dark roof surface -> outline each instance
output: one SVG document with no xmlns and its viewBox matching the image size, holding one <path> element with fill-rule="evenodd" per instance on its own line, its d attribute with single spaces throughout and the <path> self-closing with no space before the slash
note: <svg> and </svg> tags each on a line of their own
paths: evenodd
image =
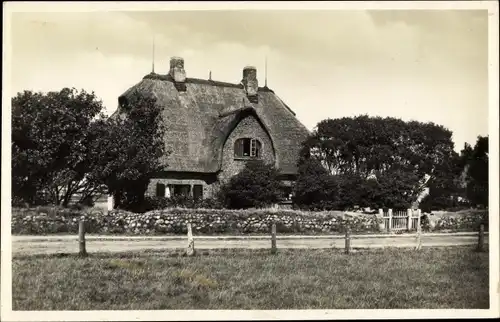
<svg viewBox="0 0 500 322">
<path fill-rule="evenodd" d="M 150 95 L 156 98 L 157 102 L 162 108 L 162 116 L 166 126 L 165 142 L 168 150 L 173 151 L 166 160 L 169 167 L 165 170 L 172 171 L 214 173 L 220 170 L 222 158 L 222 149 L 226 139 L 239 120 L 242 113 L 254 113 L 260 120 L 270 135 L 276 154 L 277 167 L 285 174 L 296 174 L 296 165 L 301 143 L 308 136 L 309 132 L 305 126 L 295 117 L 295 113 L 275 95 L 273 91 L 266 87 L 260 87 L 258 91 L 258 103 L 251 103 L 248 99 L 242 84 L 236 84 L 216 81 L 191 78 L 186 78 L 186 92 L 178 92 L 170 75 L 149 74 L 119 97 L 120 104 L 136 91 L 144 95 Z"/>
</svg>

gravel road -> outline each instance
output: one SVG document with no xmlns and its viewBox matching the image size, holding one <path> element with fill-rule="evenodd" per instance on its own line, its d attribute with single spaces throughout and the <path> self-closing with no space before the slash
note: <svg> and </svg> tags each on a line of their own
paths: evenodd
<svg viewBox="0 0 500 322">
<path fill-rule="evenodd" d="M 119 252 L 172 249 L 181 249 L 187 247 L 187 238 L 179 237 L 148 237 L 106 236 L 95 236 L 87 235 L 86 240 L 86 247 L 88 252 Z M 12 236 L 12 251 L 14 255 L 52 254 L 57 253 L 78 253 L 78 236 L 70 236 Z M 262 236 L 211 236 L 195 237 L 195 248 L 200 249 L 241 248 L 250 249 L 270 248 L 271 242 L 270 237 Z M 307 249 L 330 248 L 345 248 L 345 242 L 343 236 L 277 236 L 277 248 L 303 248 Z M 351 248 L 371 248 L 402 247 L 411 248 L 417 246 L 417 239 L 415 235 L 383 235 L 367 236 L 357 235 L 351 237 Z M 423 234 L 421 240 L 421 247 L 428 247 L 474 245 L 479 241 L 476 233 L 464 233 L 442 234 Z M 488 234 L 485 234 L 485 244 L 488 244 Z"/>
</svg>

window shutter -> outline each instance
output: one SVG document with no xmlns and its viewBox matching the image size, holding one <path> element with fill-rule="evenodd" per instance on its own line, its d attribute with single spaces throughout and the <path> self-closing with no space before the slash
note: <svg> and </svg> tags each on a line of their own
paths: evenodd
<svg viewBox="0 0 500 322">
<path fill-rule="evenodd" d="M 203 186 L 201 185 L 194 185 L 193 190 L 193 197 L 195 200 L 199 200 L 203 199 Z"/>
<path fill-rule="evenodd" d="M 156 196 L 159 197 L 165 197 L 165 185 L 160 183 L 157 183 L 156 188 Z"/>
<path fill-rule="evenodd" d="M 235 150 L 234 152 L 235 156 L 240 157 L 242 157 L 244 153 L 244 143 L 242 139 L 238 139 L 235 143 Z"/>
<path fill-rule="evenodd" d="M 250 155 L 251 157 L 255 157 L 256 155 L 257 146 L 256 146 L 257 144 L 255 143 L 257 143 L 255 139 L 251 139 L 250 144 Z"/>
</svg>

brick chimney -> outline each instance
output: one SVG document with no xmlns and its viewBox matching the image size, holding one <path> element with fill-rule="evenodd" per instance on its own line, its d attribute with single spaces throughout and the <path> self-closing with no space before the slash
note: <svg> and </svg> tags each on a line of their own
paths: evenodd
<svg viewBox="0 0 500 322">
<path fill-rule="evenodd" d="M 169 74 L 172 78 L 178 91 L 186 91 L 186 87 L 185 83 L 186 77 L 186 73 L 184 69 L 184 59 L 180 57 L 175 57 L 175 56 L 170 58 L 170 69 Z"/>
<path fill-rule="evenodd" d="M 248 98 L 250 102 L 257 103 L 258 101 L 258 95 L 257 97 L 258 88 L 257 71 L 255 67 L 251 66 L 248 66 L 243 69 L 243 76 L 242 85 L 243 83 Z"/>
</svg>

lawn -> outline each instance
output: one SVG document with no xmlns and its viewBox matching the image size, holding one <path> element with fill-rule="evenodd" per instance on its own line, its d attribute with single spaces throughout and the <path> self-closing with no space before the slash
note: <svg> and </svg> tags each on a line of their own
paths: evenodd
<svg viewBox="0 0 500 322">
<path fill-rule="evenodd" d="M 477 253 L 470 247 L 448 247 L 443 248 L 425 248 L 419 251 L 394 249 L 358 251 L 347 256 L 338 250 L 281 250 L 275 255 L 270 255 L 268 251 L 236 250 L 223 250 L 203 252 L 192 258 L 178 256 L 174 253 L 148 252 L 130 254 L 92 254 L 86 259 L 71 255 L 65 257 L 47 256 L 13 257 L 13 310 L 143 310 L 166 309 L 390 309 L 426 308 L 431 309 L 459 308 L 464 309 L 489 308 L 488 253 Z"/>
</svg>

